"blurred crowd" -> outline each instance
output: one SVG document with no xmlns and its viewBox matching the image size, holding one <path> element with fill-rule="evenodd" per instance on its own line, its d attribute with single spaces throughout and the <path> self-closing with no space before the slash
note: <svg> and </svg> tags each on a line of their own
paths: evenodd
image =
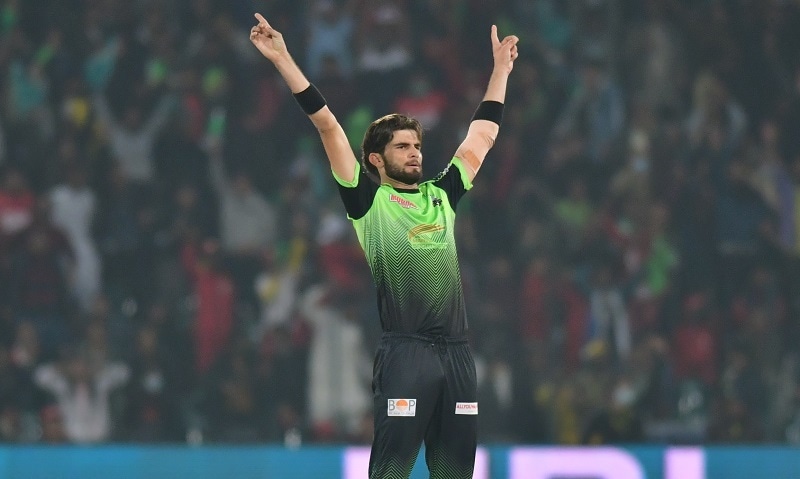
<svg viewBox="0 0 800 479">
<path fill-rule="evenodd" d="M 380 332 L 370 274 L 342 206 L 315 131 L 270 63 L 259 55 L 246 36 L 258 10 L 284 35 L 291 53 L 327 99 L 358 154 L 362 133 L 372 119 L 395 110 L 421 119 L 427 178 L 444 168 L 463 136 L 492 69 L 490 25 L 521 38 L 500 135 L 460 209 L 457 227 L 471 338 L 478 366 L 481 440 L 485 443 L 579 444 L 638 443 L 800 443 L 800 15 L 800 4 L 786 0 L 73 0 L 0 0 L 0 442 L 37 443 L 178 442 L 199 443 L 369 443 L 371 435 L 371 360 Z"/>
</svg>

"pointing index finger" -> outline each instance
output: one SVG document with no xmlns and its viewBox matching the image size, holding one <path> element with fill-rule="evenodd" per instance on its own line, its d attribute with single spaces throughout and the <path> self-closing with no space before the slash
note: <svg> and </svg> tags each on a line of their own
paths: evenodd
<svg viewBox="0 0 800 479">
<path fill-rule="evenodd" d="M 264 26 L 269 27 L 269 24 L 265 18 L 259 13 L 255 13 L 254 15 L 257 20 L 258 20 L 260 25 Z"/>
<path fill-rule="evenodd" d="M 493 24 L 491 27 L 491 35 L 492 43 L 497 46 L 500 42 L 498 37 L 497 26 Z"/>
</svg>

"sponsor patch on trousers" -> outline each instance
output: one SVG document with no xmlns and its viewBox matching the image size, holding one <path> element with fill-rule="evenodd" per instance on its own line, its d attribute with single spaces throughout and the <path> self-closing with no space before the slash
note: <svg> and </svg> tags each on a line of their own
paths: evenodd
<svg viewBox="0 0 800 479">
<path fill-rule="evenodd" d="M 478 415 L 478 402 L 457 402 L 455 406 L 455 414 L 460 415 Z"/>
<path fill-rule="evenodd" d="M 416 399 L 388 399 L 387 414 L 388 416 L 411 417 L 415 416 L 416 412 Z"/>
</svg>

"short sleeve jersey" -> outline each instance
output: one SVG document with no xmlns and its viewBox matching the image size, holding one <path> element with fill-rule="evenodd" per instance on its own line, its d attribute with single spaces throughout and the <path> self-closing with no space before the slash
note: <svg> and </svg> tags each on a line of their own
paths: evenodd
<svg viewBox="0 0 800 479">
<path fill-rule="evenodd" d="M 352 222 L 370 267 L 377 292 L 378 310 L 383 331 L 462 337 L 468 328 L 454 234 L 456 207 L 462 197 L 472 186 L 460 159 L 454 157 L 446 168 L 434 179 L 420 183 L 417 189 L 398 189 L 386 184 L 378 185 L 361 172 L 361 166 L 357 164 L 355 178 L 352 182 L 345 182 L 334 174 L 348 217 Z"/>
</svg>

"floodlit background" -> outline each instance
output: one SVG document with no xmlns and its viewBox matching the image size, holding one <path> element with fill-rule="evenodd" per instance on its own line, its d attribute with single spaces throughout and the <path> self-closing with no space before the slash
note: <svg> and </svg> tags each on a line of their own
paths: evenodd
<svg viewBox="0 0 800 479">
<path fill-rule="evenodd" d="M 361 136 L 371 119 L 396 110 L 423 121 L 426 178 L 443 169 L 463 136 L 491 71 L 490 25 L 520 37 L 520 54 L 511 76 L 502 131 L 459 212 L 458 235 L 472 341 L 479 370 L 481 443 L 488 445 L 791 445 L 800 444 L 800 372 L 797 353 L 800 301 L 800 4 L 791 1 L 637 0 L 314 0 L 0 0 L 0 441 L 10 444 L 153 444 L 307 446 L 365 446 L 371 441 L 371 360 L 380 332 L 371 280 L 314 130 L 271 65 L 247 40 L 257 10 L 282 32 L 294 57 L 325 96 L 359 155 Z"/>
</svg>

